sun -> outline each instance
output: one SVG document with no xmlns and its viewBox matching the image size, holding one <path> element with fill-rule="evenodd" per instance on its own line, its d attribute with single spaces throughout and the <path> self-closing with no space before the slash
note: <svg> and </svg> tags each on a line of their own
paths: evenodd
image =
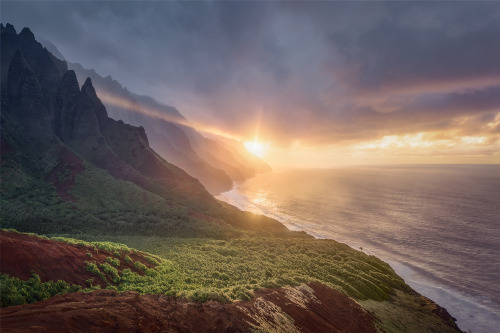
<svg viewBox="0 0 500 333">
<path fill-rule="evenodd" d="M 267 149 L 268 144 L 256 141 L 245 141 L 244 144 L 245 148 L 251 153 L 257 156 L 262 158 L 264 155 Z"/>
</svg>

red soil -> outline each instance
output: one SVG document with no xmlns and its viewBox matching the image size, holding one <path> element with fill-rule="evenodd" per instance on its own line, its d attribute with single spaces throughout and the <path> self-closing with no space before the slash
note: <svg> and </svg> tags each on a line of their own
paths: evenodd
<svg viewBox="0 0 500 333">
<path fill-rule="evenodd" d="M 295 303 L 291 303 L 281 289 L 270 291 L 264 293 L 264 298 L 281 307 L 283 311 L 294 319 L 295 326 L 305 333 L 332 332 L 377 332 L 373 325 L 374 317 L 357 303 L 346 295 L 323 284 L 315 282 L 307 285 L 313 289 L 316 300 L 307 302 L 307 309 L 297 307 Z"/>
<path fill-rule="evenodd" d="M 24 280 L 31 278 L 33 272 L 39 275 L 42 281 L 51 281 L 63 280 L 72 284 L 77 284 L 88 288 L 88 284 L 84 281 L 93 277 L 94 281 L 93 285 L 100 285 L 105 288 L 106 284 L 99 278 L 86 271 L 86 266 L 85 261 L 92 262 L 99 264 L 105 263 L 107 257 L 116 258 L 114 253 L 100 249 L 97 250 L 92 247 L 87 247 L 69 244 L 13 232 L 2 231 L 0 234 L 0 251 L 1 255 L 0 266 L 0 272 Z M 116 267 L 120 272 L 124 269 L 128 268 L 137 273 L 144 274 L 132 265 L 126 262 L 123 258 L 128 254 L 133 261 L 139 261 L 149 267 L 154 266 L 142 256 L 138 254 L 120 252 L 120 266 Z M 93 254 L 91 258 L 87 253 Z"/>
<path fill-rule="evenodd" d="M 372 315 L 364 310 L 355 302 L 339 292 L 318 283 L 309 285 L 314 292 L 316 299 L 308 301 L 305 309 L 287 298 L 285 288 L 269 289 L 258 293 L 256 298 L 250 301 L 225 304 L 211 301 L 201 304 L 162 295 L 140 295 L 135 292 L 118 293 L 110 290 L 100 290 L 88 294 L 78 293 L 57 296 L 51 299 L 33 304 L 10 307 L 3 309 L 0 317 L 2 328 L 10 332 L 23 332 L 30 331 L 55 333 L 60 332 L 248 332 L 255 328 L 262 328 L 255 316 L 259 315 L 270 327 L 286 329 L 281 321 L 275 319 L 273 311 L 282 311 L 294 320 L 295 329 L 305 332 L 376 332 L 373 323 L 374 319 Z M 261 303 L 270 302 L 275 305 L 270 311 L 262 308 Z"/>
<path fill-rule="evenodd" d="M 52 183 L 55 187 L 58 194 L 64 201 L 76 202 L 76 198 L 71 194 L 69 192 L 73 185 L 75 180 L 76 175 L 84 171 L 83 161 L 72 152 L 68 149 L 63 149 L 60 157 L 60 161 L 47 177 L 47 180 Z"/>
</svg>

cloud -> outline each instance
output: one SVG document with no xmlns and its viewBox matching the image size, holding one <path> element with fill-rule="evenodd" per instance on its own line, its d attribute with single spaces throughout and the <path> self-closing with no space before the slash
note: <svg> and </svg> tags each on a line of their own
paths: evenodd
<svg viewBox="0 0 500 333">
<path fill-rule="evenodd" d="M 97 70 L 102 75 L 110 74 L 134 92 L 151 95 L 163 102 L 175 106 L 190 119 L 250 138 L 258 131 L 260 136 L 284 147 L 298 141 L 312 145 L 324 145 L 380 139 L 388 135 L 402 135 L 441 130 L 485 136 L 500 125 L 488 126 L 500 111 L 500 2 L 423 2 L 413 3 L 381 2 L 159 2 L 45 2 L 21 3 L 2 1 L 2 21 L 12 23 L 19 29 L 25 26 L 54 43 L 69 60 Z"/>
</svg>

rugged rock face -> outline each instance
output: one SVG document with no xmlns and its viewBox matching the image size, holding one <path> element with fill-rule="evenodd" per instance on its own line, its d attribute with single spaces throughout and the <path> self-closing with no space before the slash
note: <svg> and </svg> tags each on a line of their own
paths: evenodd
<svg viewBox="0 0 500 333">
<path fill-rule="evenodd" d="M 68 141 L 72 139 L 72 135 L 74 128 L 75 118 L 75 114 L 73 110 L 75 102 L 80 94 L 80 88 L 74 71 L 67 71 L 63 76 L 60 82 L 54 98 L 55 99 L 54 104 L 55 111 L 54 118 L 54 132 L 62 141 Z"/>
<path fill-rule="evenodd" d="M 5 118 L 10 118 L 24 128 L 39 146 L 33 150 L 43 154 L 57 146 L 59 150 L 68 147 L 85 159 L 100 168 L 108 171 L 116 178 L 130 181 L 150 191 L 170 200 L 204 202 L 209 206 L 217 203 L 197 180 L 164 160 L 150 148 L 144 128 L 127 125 L 109 118 L 106 109 L 98 97 L 90 79 L 86 80 L 80 90 L 74 71 L 65 71 L 63 75 L 59 72 L 67 66 L 59 64 L 54 57 L 35 40 L 33 34 L 26 27 L 19 35 L 10 25 L 2 29 L 2 64 L 10 60 L 8 68 L 2 67 L 2 77 L 6 77 L 3 86 L 2 95 L 7 97 L 2 106 L 2 112 L 6 112 Z M 51 153 L 53 165 L 59 163 L 61 152 Z M 50 166 L 45 164 L 42 168 Z"/>
<path fill-rule="evenodd" d="M 27 127 L 36 134 L 47 131 L 50 127 L 50 115 L 48 111 L 46 100 L 41 87 L 35 75 L 19 51 L 16 51 L 9 68 L 7 84 L 7 98 L 11 108 L 14 112 L 11 113 L 16 119 L 21 120 L 26 123 Z"/>
<path fill-rule="evenodd" d="M 56 58 L 45 48 L 35 40 L 33 33 L 28 28 L 24 28 L 18 35 L 13 26 L 7 23 L 6 27 L 1 27 L 2 40 L 1 57 L 1 65 L 2 69 L 1 80 L 1 85 L 5 84 L 7 77 L 7 71 L 11 61 L 16 51 L 20 51 L 35 74 L 44 90 L 48 92 L 55 92 L 60 78 L 67 70 L 67 64 L 63 61 Z"/>
</svg>

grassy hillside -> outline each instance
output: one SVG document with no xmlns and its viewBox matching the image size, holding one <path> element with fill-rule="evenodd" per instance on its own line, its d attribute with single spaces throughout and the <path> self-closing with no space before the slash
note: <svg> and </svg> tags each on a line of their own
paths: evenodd
<svg viewBox="0 0 500 333">
<path fill-rule="evenodd" d="M 244 238 L 227 240 L 173 238 L 138 236 L 105 236 L 101 240 L 112 240 L 119 243 L 105 241 L 91 242 L 56 236 L 52 240 L 74 244 L 84 248 L 88 258 L 82 264 L 92 277 L 81 288 L 90 291 L 100 287 L 96 282 L 108 289 L 120 291 L 136 291 L 142 294 L 161 294 L 186 298 L 198 302 L 216 300 L 224 303 L 251 299 L 256 291 L 266 288 L 293 286 L 316 281 L 340 291 L 356 300 L 380 320 L 377 325 L 386 332 L 396 332 L 400 331 L 417 332 L 431 331 L 448 332 L 456 331 L 452 322 L 447 322 L 443 310 L 431 301 L 413 291 L 388 265 L 376 257 L 367 255 L 348 246 L 331 240 L 260 238 Z M 75 291 L 79 289 L 62 281 L 41 286 L 40 279 L 35 276 L 26 283 L 4 275 L 1 280 L 3 299 L 15 299 L 15 295 L 23 294 L 26 300 L 39 300 L 41 291 L 48 297 L 58 293 Z M 109 254 L 105 261 L 97 259 L 103 250 Z M 99 240 L 97 236 L 86 236 L 87 239 Z M 137 253 L 142 255 L 142 262 L 137 260 Z"/>
</svg>

